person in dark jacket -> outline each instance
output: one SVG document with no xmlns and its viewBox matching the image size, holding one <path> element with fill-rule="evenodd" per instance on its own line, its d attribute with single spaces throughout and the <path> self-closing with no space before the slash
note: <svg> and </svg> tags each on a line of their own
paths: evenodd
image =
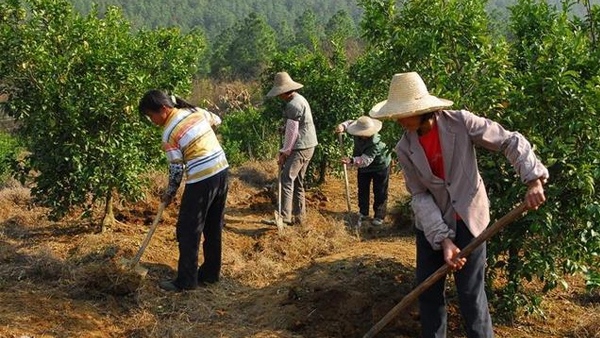
<svg viewBox="0 0 600 338">
<path fill-rule="evenodd" d="M 361 223 L 369 217 L 370 194 L 371 182 L 374 197 L 373 202 L 374 217 L 371 225 L 382 225 L 386 215 L 389 180 L 389 168 L 391 161 L 391 155 L 386 144 L 381 139 L 378 133 L 382 127 L 382 122 L 371 118 L 367 116 L 362 116 L 356 120 L 349 120 L 337 125 L 335 132 L 338 133 L 346 132 L 353 136 L 354 144 L 352 157 L 346 157 L 342 158 L 342 162 L 357 168 L 358 202 Z"/>
</svg>

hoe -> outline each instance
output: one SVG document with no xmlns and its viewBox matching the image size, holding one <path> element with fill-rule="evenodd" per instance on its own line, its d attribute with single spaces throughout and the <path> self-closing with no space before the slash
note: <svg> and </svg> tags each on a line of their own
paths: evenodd
<svg viewBox="0 0 600 338">
<path fill-rule="evenodd" d="M 362 337 L 365 338 L 372 338 L 382 329 L 398 314 L 419 298 L 420 293 L 421 294 L 441 278 L 445 276 L 449 271 L 449 267 L 446 263 L 414 289 L 407 295 Z M 523 202 L 486 229 L 459 253 L 458 258 L 465 257 L 469 255 L 472 251 L 484 242 L 488 240 L 497 233 L 504 227 L 523 215 L 527 209 L 526 204 Z"/>
<path fill-rule="evenodd" d="M 158 210 L 153 222 L 143 242 L 134 258 L 130 260 L 122 258 L 120 262 L 124 268 L 133 270 L 137 274 L 143 278 L 149 270 L 139 265 L 139 262 L 155 231 L 159 221 L 166 206 L 164 203 L 161 203 Z"/>
</svg>

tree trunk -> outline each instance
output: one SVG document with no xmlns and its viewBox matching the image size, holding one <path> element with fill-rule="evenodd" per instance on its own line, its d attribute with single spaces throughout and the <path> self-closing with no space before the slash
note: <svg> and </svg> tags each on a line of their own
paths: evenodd
<svg viewBox="0 0 600 338">
<path fill-rule="evenodd" d="M 104 213 L 101 224 L 101 232 L 103 233 L 109 228 L 113 226 L 115 222 L 115 220 L 112 203 L 113 201 L 112 189 L 111 188 L 107 194 Z"/>
<path fill-rule="evenodd" d="M 319 176 L 317 182 L 318 185 L 322 184 L 325 182 L 325 178 L 327 173 L 327 168 L 328 160 L 327 156 L 323 156 L 323 158 L 321 162 L 319 164 Z"/>
</svg>

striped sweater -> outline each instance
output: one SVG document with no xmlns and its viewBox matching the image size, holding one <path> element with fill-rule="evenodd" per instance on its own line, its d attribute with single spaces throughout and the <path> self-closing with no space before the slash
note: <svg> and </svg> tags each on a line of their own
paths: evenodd
<svg viewBox="0 0 600 338">
<path fill-rule="evenodd" d="M 184 164 L 186 175 L 186 184 L 194 183 L 210 177 L 228 168 L 228 163 L 224 152 L 211 126 L 220 124 L 219 117 L 203 109 L 196 108 L 194 109 L 175 109 L 168 118 L 164 125 L 162 140 L 163 149 L 165 150 L 168 162 L 171 164 Z"/>
</svg>

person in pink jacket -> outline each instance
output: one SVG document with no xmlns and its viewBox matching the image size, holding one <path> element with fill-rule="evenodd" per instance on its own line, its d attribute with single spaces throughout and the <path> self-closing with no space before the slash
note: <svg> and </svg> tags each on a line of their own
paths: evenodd
<svg viewBox="0 0 600 338">
<path fill-rule="evenodd" d="M 528 208 L 537 209 L 545 200 L 543 185 L 548 177 L 548 171 L 535 155 L 530 144 L 521 134 L 507 130 L 497 123 L 464 110 L 447 110 L 454 102 L 430 95 L 424 82 L 416 72 L 394 74 L 390 85 L 388 99 L 375 105 L 369 113 L 372 118 L 394 120 L 405 130 L 395 149 L 404 175 L 406 187 L 411 195 L 411 205 L 415 218 L 417 255 L 416 280 L 419 284 L 446 263 L 454 272 L 460 308 L 468 337 L 493 337 L 493 331 L 485 288 L 486 247 L 484 243 L 466 258 L 457 259 L 458 253 L 486 228 L 490 222 L 489 203 L 485 186 L 478 169 L 475 148 L 479 147 L 504 154 L 528 189 L 524 200 Z M 445 337 L 447 326 L 446 301 L 444 291 L 445 279 L 442 279 L 419 296 L 419 303 L 422 337 Z"/>
</svg>

